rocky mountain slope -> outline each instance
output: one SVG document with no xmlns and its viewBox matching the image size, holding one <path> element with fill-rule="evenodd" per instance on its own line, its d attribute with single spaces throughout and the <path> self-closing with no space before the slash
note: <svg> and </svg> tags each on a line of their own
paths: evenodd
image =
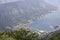
<svg viewBox="0 0 60 40">
<path fill-rule="evenodd" d="M 60 32 L 58 33 L 54 36 L 53 35 L 50 39 L 49 37 L 49 40 L 60 40 Z"/>
<path fill-rule="evenodd" d="M 22 0 L 24 1 L 20 0 L 19 1 L 13 2 L 8 3 L 0 4 L 0 30 L 7 30 L 18 29 L 18 28 L 23 26 L 24 28 L 26 26 L 27 27 L 32 24 L 32 22 L 39 19 L 43 17 L 49 13 L 56 10 L 56 6 L 55 8 L 54 6 L 47 3 L 42 0 Z"/>
<path fill-rule="evenodd" d="M 46 40 L 60 40 L 60 30 L 56 30 L 56 31 L 48 33 L 43 39 Z"/>
</svg>

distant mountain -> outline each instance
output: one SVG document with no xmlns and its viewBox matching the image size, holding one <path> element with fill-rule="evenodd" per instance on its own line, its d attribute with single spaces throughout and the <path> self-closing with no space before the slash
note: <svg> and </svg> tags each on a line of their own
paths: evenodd
<svg viewBox="0 0 60 40">
<path fill-rule="evenodd" d="M 5 3 L 5 4 L 0 4 L 0 30 L 8 30 L 9 29 L 9 30 L 11 29 L 11 30 L 14 29 L 18 27 L 18 28 L 23 26 L 28 26 L 33 23 L 32 23 L 34 20 L 37 20 L 40 19 L 41 17 L 40 17 L 42 14 L 43 16 L 53 11 L 55 11 L 56 10 L 56 7 L 54 7 L 53 5 L 51 5 L 43 1 L 43 0 L 24 0 L 22 1 L 22 0 L 19 1 L 16 1 L 17 2 Z M 18 27 L 18 26 L 20 26 Z"/>
</svg>

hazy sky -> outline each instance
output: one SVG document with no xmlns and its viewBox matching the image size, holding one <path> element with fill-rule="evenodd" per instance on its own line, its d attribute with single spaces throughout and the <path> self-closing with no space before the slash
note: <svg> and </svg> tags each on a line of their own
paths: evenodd
<svg viewBox="0 0 60 40">
<path fill-rule="evenodd" d="M 60 0 L 44 0 L 47 2 L 58 7 L 60 7 Z"/>
<path fill-rule="evenodd" d="M 0 3 L 3 3 L 14 2 L 19 0 L 0 0 Z"/>
<path fill-rule="evenodd" d="M 60 0 L 44 0 L 47 2 L 54 5 L 60 6 Z M 0 0 L 0 2 L 11 2 L 14 1 L 12 2 L 17 1 L 19 0 Z"/>
</svg>

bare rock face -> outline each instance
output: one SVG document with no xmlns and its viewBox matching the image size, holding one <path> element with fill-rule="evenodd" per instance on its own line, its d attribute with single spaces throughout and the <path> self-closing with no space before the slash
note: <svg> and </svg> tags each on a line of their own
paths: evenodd
<svg viewBox="0 0 60 40">
<path fill-rule="evenodd" d="M 43 0 L 20 0 L 15 2 L 3 3 L 3 4 L 0 4 L 0 30 L 8 30 L 8 29 L 11 30 L 14 29 L 18 27 L 19 28 L 19 27 L 22 27 L 24 25 L 28 27 L 29 25 L 31 25 L 33 21 L 42 18 L 40 16 L 43 15 L 43 16 L 46 15 L 51 12 L 56 10 L 56 7 L 53 6 L 53 5 L 51 5 L 43 1 Z M 3 2 L 3 1 L 2 1 Z M 19 25 L 20 25 L 20 26 Z M 19 26 L 19 27 L 18 26 Z"/>
</svg>

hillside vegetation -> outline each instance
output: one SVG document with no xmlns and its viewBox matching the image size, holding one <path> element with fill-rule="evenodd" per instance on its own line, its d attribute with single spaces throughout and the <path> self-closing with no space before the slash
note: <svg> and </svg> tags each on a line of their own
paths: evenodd
<svg viewBox="0 0 60 40">
<path fill-rule="evenodd" d="M 40 36 L 39 35 L 39 34 L 31 30 L 25 29 L 19 29 L 21 30 L 9 31 L 0 32 L 0 40 L 45 40 Z M 60 38 L 60 33 L 58 33 L 58 34 L 50 38 L 49 40 L 59 40 Z"/>
<path fill-rule="evenodd" d="M 49 40 L 60 40 L 60 33 L 58 33 L 58 34 L 50 38 Z"/>
<path fill-rule="evenodd" d="M 8 32 L 4 31 L 5 32 L 0 32 L 0 40 L 41 40 L 41 37 L 36 33 L 30 30 L 21 29 L 18 31 L 6 31 Z"/>
</svg>

